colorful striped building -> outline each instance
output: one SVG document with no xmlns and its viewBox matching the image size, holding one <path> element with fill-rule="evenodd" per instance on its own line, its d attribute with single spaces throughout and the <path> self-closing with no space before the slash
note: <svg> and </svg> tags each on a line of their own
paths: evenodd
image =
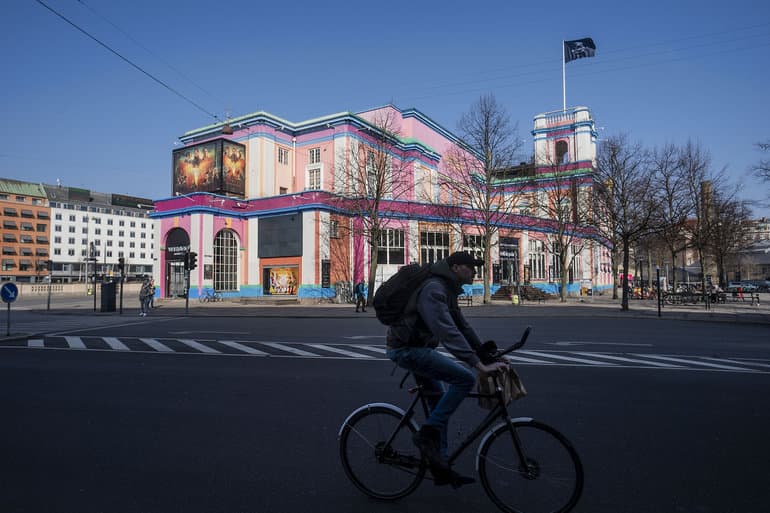
<svg viewBox="0 0 770 513">
<path fill-rule="evenodd" d="M 180 138 L 184 146 L 174 151 L 172 196 L 155 201 L 155 238 L 160 246 L 155 276 L 162 297 L 183 296 L 186 287 L 184 263 L 187 252 L 197 252 L 197 268 L 190 273 L 190 297 L 197 297 L 206 289 L 215 289 L 227 297 L 291 297 L 304 301 L 345 296 L 356 281 L 368 279 L 371 259 L 378 258 L 375 287 L 407 263 L 435 261 L 459 249 L 481 254 L 478 221 L 469 203 L 441 187 L 448 174 L 448 154 L 474 159 L 456 136 L 416 109 L 402 110 L 390 105 L 368 112 L 334 114 L 295 123 L 261 111 L 188 132 Z M 558 287 L 558 269 L 551 237 L 558 228 L 544 207 L 553 201 L 553 191 L 569 188 L 577 205 L 579 190 L 592 188 L 596 133 L 588 108 L 581 107 L 535 116 L 533 162 L 499 171 L 498 186 L 509 195 L 518 195 L 517 208 L 496 219 L 498 229 L 486 268 L 494 287 L 526 283 L 554 293 Z M 566 250 L 572 251 L 568 290 L 573 294 L 611 287 L 608 252 L 590 227 L 580 227 L 580 244 Z M 377 205 L 386 222 L 378 233 L 379 251 L 373 256 L 367 239 L 372 191 L 379 187 L 383 192 Z M 388 175 L 376 184 L 378 164 L 387 166 Z M 468 292 L 479 293 L 476 284 Z"/>
</svg>

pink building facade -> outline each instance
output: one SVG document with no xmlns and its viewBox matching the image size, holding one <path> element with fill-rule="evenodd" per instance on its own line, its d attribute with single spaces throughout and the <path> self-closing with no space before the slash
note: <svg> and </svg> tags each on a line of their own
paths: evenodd
<svg viewBox="0 0 770 513">
<path fill-rule="evenodd" d="M 190 273 L 190 298 L 196 298 L 209 288 L 231 297 L 284 297 L 307 301 L 344 298 L 355 282 L 368 277 L 371 257 L 365 231 L 358 228 L 367 223 L 351 194 L 350 154 L 371 155 L 385 129 L 396 136 L 390 140 L 385 155 L 394 172 L 389 191 L 394 191 L 398 181 L 402 192 L 386 194 L 383 201 L 389 219 L 378 258 L 375 288 L 406 263 L 434 261 L 460 249 L 479 253 L 479 230 L 468 211 L 457 207 L 451 219 L 438 214 L 436 206 L 444 200 L 437 186 L 437 175 L 446 172 L 445 155 L 459 148 L 459 138 L 415 109 L 401 110 L 391 105 L 355 114 L 346 112 L 294 123 L 265 112 L 258 112 L 185 133 L 180 139 L 186 146 L 174 152 L 174 194 L 156 201 L 153 216 L 159 249 L 155 276 L 162 298 L 185 294 L 184 254 L 197 252 L 197 268 Z M 549 233 L 553 231 L 553 222 L 525 209 L 500 220 L 499 231 L 486 269 L 492 273 L 493 290 L 502 285 L 526 283 L 551 291 L 556 285 Z M 541 154 L 567 151 L 570 172 L 590 188 L 595 155 L 595 133 L 588 109 L 576 108 L 560 117 L 546 114 L 535 117 L 535 167 Z M 570 294 L 611 287 L 608 252 L 588 231 L 570 270 Z M 515 193 L 534 197 L 555 184 L 547 174 Z M 480 283 L 468 291 L 479 294 Z"/>
</svg>

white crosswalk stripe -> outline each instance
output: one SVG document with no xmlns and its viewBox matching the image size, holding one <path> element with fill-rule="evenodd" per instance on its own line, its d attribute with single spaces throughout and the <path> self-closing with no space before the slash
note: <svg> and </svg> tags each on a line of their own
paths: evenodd
<svg viewBox="0 0 770 513">
<path fill-rule="evenodd" d="M 149 346 L 155 350 L 159 352 L 174 352 L 172 349 L 156 340 L 152 338 L 140 338 L 141 341 Z"/>
<path fill-rule="evenodd" d="M 275 342 L 260 342 L 260 344 L 266 346 L 300 356 L 313 357 L 319 357 L 320 355 L 299 349 L 294 347 L 279 343 Z"/>
<path fill-rule="evenodd" d="M 65 339 L 70 348 L 77 349 L 87 349 L 84 343 L 80 337 L 70 336 L 66 336 Z"/>
<path fill-rule="evenodd" d="M 118 338 L 112 337 L 103 337 L 103 340 L 109 345 L 111 349 L 123 351 L 127 351 L 130 349 L 126 345 L 121 342 Z"/>
<path fill-rule="evenodd" d="M 223 340 L 225 341 L 218 341 L 219 343 L 227 346 L 231 348 L 242 352 L 259 356 L 269 356 L 269 353 L 247 346 L 235 341 Z"/>
<path fill-rule="evenodd" d="M 263 357 L 326 358 L 341 358 L 355 360 L 387 360 L 385 345 L 338 343 L 283 342 L 220 340 L 168 339 L 138 338 L 146 348 L 137 345 L 136 338 L 84 336 L 49 336 L 45 338 L 34 338 L 23 342 L 26 347 L 41 349 L 113 350 L 117 352 L 148 352 L 209 355 L 234 355 Z M 647 368 L 654 369 L 745 372 L 750 373 L 770 373 L 770 363 L 766 360 L 754 360 L 739 358 L 718 358 L 702 356 L 672 355 L 637 353 L 613 353 L 574 351 L 523 350 L 505 357 L 516 365 L 552 366 L 570 366 Z M 454 358 L 442 348 L 439 352 L 449 357 Z M 235 352 L 224 351 L 221 346 L 227 347 Z M 0 344 L 0 348 L 13 347 Z"/>
<path fill-rule="evenodd" d="M 189 339 L 178 339 L 178 341 L 192 348 L 204 353 L 222 353 L 217 350 L 193 340 Z"/>
<path fill-rule="evenodd" d="M 684 363 L 692 365 L 697 365 L 721 369 L 726 370 L 739 370 L 746 371 L 746 368 L 741 368 L 733 366 L 729 366 L 699 361 L 694 361 L 691 359 L 685 359 L 665 356 L 659 355 L 643 355 L 650 358 L 681 363 Z"/>
<path fill-rule="evenodd" d="M 307 346 L 326 351 L 347 356 L 354 358 L 371 358 L 371 356 L 366 355 L 330 346 L 323 344 L 306 344 Z"/>
</svg>

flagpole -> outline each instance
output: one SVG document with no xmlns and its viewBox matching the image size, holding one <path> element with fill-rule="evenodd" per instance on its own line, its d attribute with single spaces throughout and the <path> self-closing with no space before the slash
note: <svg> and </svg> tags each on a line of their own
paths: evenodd
<svg viewBox="0 0 770 513">
<path fill-rule="evenodd" d="M 562 65 L 563 99 L 563 111 L 567 112 L 566 111 L 566 83 L 565 48 L 565 41 L 562 41 Z"/>
</svg>

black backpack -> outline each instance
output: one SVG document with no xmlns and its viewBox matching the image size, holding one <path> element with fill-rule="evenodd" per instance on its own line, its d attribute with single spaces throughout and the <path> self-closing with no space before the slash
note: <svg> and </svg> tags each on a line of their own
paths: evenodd
<svg viewBox="0 0 770 513">
<path fill-rule="evenodd" d="M 411 297 L 419 288 L 421 284 L 431 276 L 431 264 L 410 264 L 402 267 L 378 288 L 373 299 L 373 306 L 378 320 L 385 325 L 391 325 L 403 317 L 404 312 Z"/>
</svg>

